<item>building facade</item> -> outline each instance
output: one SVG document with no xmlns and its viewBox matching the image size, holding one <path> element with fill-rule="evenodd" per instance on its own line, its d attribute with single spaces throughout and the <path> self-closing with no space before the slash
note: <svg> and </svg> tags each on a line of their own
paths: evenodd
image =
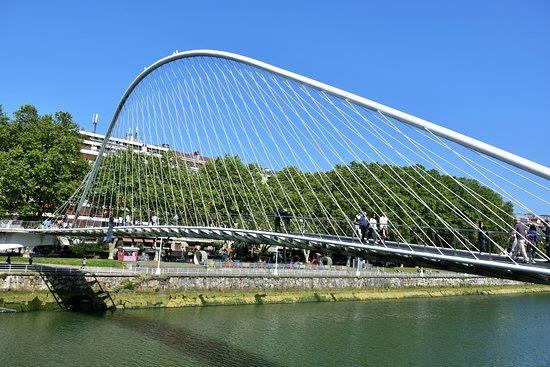
<svg viewBox="0 0 550 367">
<path fill-rule="evenodd" d="M 108 154 L 113 151 L 120 150 L 131 149 L 137 152 L 154 155 L 160 155 L 171 150 L 170 144 L 154 145 L 145 143 L 135 134 L 129 133 L 126 138 L 110 137 L 107 143 L 105 153 Z M 100 134 L 83 130 L 79 131 L 83 139 L 83 145 L 80 151 L 82 155 L 88 162 L 92 163 L 98 155 L 101 146 L 105 139 L 105 135 Z M 198 151 L 191 153 L 174 151 L 176 155 L 182 158 L 191 169 L 197 170 L 203 166 L 211 158 L 203 156 Z"/>
</svg>

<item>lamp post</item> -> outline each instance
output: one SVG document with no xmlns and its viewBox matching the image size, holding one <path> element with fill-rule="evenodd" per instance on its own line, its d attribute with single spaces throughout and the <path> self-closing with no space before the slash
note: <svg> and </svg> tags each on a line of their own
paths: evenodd
<svg viewBox="0 0 550 367">
<path fill-rule="evenodd" d="M 157 268 L 155 274 L 157 275 L 161 275 L 160 263 L 161 259 L 162 244 L 163 240 L 164 239 L 160 238 L 160 244 L 158 248 L 158 257 Z"/>
<path fill-rule="evenodd" d="M 274 275 L 277 276 L 278 276 L 278 247 L 280 246 L 277 246 L 276 249 L 275 264 Z"/>
</svg>

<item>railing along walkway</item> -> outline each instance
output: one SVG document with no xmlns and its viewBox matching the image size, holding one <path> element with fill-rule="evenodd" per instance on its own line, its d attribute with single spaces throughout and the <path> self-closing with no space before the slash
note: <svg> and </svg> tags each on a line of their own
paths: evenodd
<svg viewBox="0 0 550 367">
<path fill-rule="evenodd" d="M 377 278 L 449 278 L 478 277 L 475 275 L 450 272 L 435 272 L 429 271 L 415 272 L 386 271 L 381 268 L 362 270 L 353 269 L 337 270 L 322 270 L 273 268 L 269 269 L 253 268 L 214 268 L 210 267 L 198 268 L 180 268 L 160 268 L 160 275 L 165 275 L 197 277 L 298 277 L 339 278 L 343 277 L 352 278 L 356 277 Z M 69 275 L 87 273 L 102 276 L 124 276 L 157 275 L 157 267 L 134 267 L 130 269 L 126 269 L 107 267 L 70 267 L 66 266 L 60 267 L 43 267 L 39 265 L 0 265 L 0 273 L 15 274 L 50 272 Z"/>
</svg>

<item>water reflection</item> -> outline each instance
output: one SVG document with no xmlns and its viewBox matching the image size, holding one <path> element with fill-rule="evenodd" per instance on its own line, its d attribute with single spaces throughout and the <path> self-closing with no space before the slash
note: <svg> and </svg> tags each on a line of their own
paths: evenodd
<svg viewBox="0 0 550 367">
<path fill-rule="evenodd" d="M 158 319 L 134 314 L 115 314 L 110 320 L 122 327 L 143 335 L 150 339 L 162 342 L 162 343 L 180 353 L 194 357 L 206 363 L 210 366 L 233 366 L 237 367 L 252 366 L 257 366 L 276 367 L 285 365 L 271 361 L 267 358 L 231 344 L 229 342 L 220 340 L 203 335 L 187 327 L 179 325 L 174 325 Z"/>
<path fill-rule="evenodd" d="M 204 308 L 133 310 L 96 315 L 64 312 L 39 312 L 0 317 L 0 366 L 32 366 L 40 362 L 40 366 L 106 366 L 121 365 L 144 366 L 308 366 L 407 365 L 414 366 L 437 365 L 469 366 L 473 365 L 524 366 L 550 366 L 550 353 L 545 352 L 549 342 L 550 319 L 547 312 L 550 302 L 550 294 L 533 295 L 452 297 L 435 299 L 419 299 L 285 305 L 208 307 Z"/>
</svg>

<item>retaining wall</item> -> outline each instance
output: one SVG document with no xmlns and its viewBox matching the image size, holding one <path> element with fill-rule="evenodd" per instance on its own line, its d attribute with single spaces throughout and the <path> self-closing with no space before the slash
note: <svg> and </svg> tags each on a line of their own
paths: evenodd
<svg viewBox="0 0 550 367">
<path fill-rule="evenodd" d="M 509 280 L 472 276 L 436 276 L 424 277 L 414 274 L 406 277 L 400 276 L 384 275 L 365 277 L 315 277 L 255 276 L 185 276 L 173 275 L 151 276 L 134 276 L 88 275 L 60 274 L 55 277 L 60 288 L 71 289 L 83 278 L 90 282 L 97 280 L 106 291 L 118 291 L 122 289 L 129 289 L 140 292 L 193 291 L 205 290 L 224 291 L 244 290 L 248 291 L 261 290 L 307 290 L 338 289 L 389 289 L 408 288 L 482 286 L 496 286 L 519 285 L 524 283 Z M 37 274 L 28 273 L 17 275 L 6 275 L 0 278 L 0 291 L 40 291 L 48 289 L 42 277 Z"/>
<path fill-rule="evenodd" d="M 426 297 L 475 294 L 541 292 L 550 290 L 549 286 L 529 285 L 514 281 L 472 276 L 436 276 L 424 277 L 414 274 L 409 276 L 384 274 L 366 277 L 354 277 L 226 276 L 189 276 L 173 275 L 151 276 L 124 276 L 80 274 L 45 274 L 28 273 L 24 274 L 0 274 L 0 307 L 12 308 L 20 311 L 61 309 L 64 300 L 69 303 L 68 310 L 84 305 L 87 309 L 171 307 L 223 305 L 361 300 L 414 297 Z"/>
</svg>

